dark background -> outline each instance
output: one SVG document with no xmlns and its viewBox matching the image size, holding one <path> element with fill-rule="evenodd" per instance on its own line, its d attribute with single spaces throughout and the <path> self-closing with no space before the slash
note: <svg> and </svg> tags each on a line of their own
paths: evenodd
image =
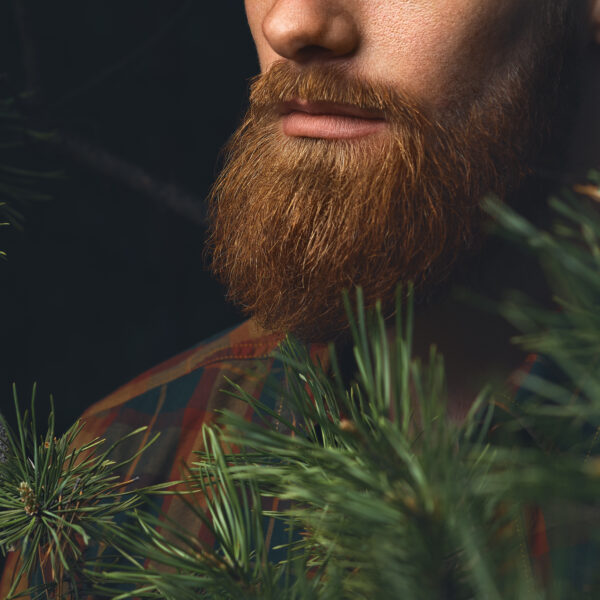
<svg viewBox="0 0 600 600">
<path fill-rule="evenodd" d="M 207 274 L 202 255 L 205 232 L 202 220 L 206 197 L 217 168 L 219 150 L 235 128 L 245 108 L 248 79 L 259 69 L 240 0 L 219 2 L 160 0 L 6 0 L 0 3 L 0 95 L 20 96 L 19 105 L 32 127 L 56 133 L 53 142 L 30 145 L 16 159 L 20 166 L 62 171 L 61 178 L 38 182 L 35 187 L 52 195 L 52 199 L 18 206 L 25 216 L 24 231 L 0 229 L 0 249 L 8 251 L 8 261 L 0 261 L 0 411 L 13 420 L 11 384 L 16 383 L 22 404 L 28 403 L 34 381 L 38 383 L 39 409 L 45 411 L 51 393 L 55 399 L 59 431 L 69 426 L 83 409 L 141 372 L 243 319 L 225 300 L 223 290 Z M 140 183 L 141 168 L 147 178 Z"/>
</svg>

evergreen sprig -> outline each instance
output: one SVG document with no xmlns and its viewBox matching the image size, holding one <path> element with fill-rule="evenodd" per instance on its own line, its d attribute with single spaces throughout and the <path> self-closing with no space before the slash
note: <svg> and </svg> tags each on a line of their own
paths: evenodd
<svg viewBox="0 0 600 600">
<path fill-rule="evenodd" d="M 119 600 L 132 597 L 177 600 L 195 599 L 199 596 L 227 600 L 242 598 L 261 600 L 277 600 L 293 597 L 284 595 L 280 581 L 285 573 L 267 560 L 265 540 L 264 519 L 258 487 L 253 481 L 239 482 L 234 479 L 226 462 L 226 457 L 218 431 L 206 427 L 203 432 L 206 451 L 211 458 L 210 466 L 198 465 L 189 472 L 187 492 L 182 496 L 192 515 L 200 519 L 217 541 L 217 548 L 207 547 L 178 523 L 147 511 L 135 511 L 134 518 L 116 535 L 122 558 L 128 563 L 116 566 L 103 561 L 90 565 L 90 575 L 96 582 L 96 593 Z M 236 454 L 234 460 L 243 461 L 246 457 Z"/>
<path fill-rule="evenodd" d="M 359 374 L 358 382 L 341 393 L 322 370 L 313 366 L 304 348 L 290 339 L 281 359 L 288 365 L 286 402 L 290 403 L 297 418 L 293 437 L 244 421 L 234 414 L 225 414 L 223 439 L 269 457 L 278 456 L 277 463 L 235 464 L 230 469 L 237 480 L 257 482 L 263 492 L 293 503 L 278 518 L 292 517 L 296 529 L 306 532 L 304 541 L 289 548 L 293 555 L 301 552 L 309 566 L 324 572 L 320 593 L 330 594 L 329 585 L 337 586 L 337 597 L 356 598 L 408 597 L 412 598 L 471 597 L 500 598 L 509 586 L 528 577 L 518 568 L 510 584 L 497 573 L 498 558 L 515 553 L 523 539 L 502 532 L 517 516 L 518 505 L 499 494 L 476 494 L 489 471 L 502 463 L 484 440 L 493 412 L 483 394 L 463 424 L 453 423 L 447 415 L 442 361 L 433 348 L 428 366 L 410 358 L 410 340 L 401 333 L 390 345 L 380 308 L 367 324 L 359 291 L 357 317 L 350 319 Z M 240 389 L 239 397 L 252 401 Z"/>
<path fill-rule="evenodd" d="M 50 413 L 47 428 L 42 434 L 39 430 L 35 410 L 35 387 L 31 399 L 31 408 L 21 416 L 16 391 L 14 397 L 17 419 L 17 431 L 12 431 L 5 419 L 0 414 L 0 426 L 5 432 L 5 458 L 0 464 L 0 550 L 18 549 L 22 565 L 13 575 L 13 584 L 9 595 L 14 594 L 23 577 L 41 577 L 42 581 L 27 591 L 32 597 L 53 594 L 58 598 L 78 597 L 87 586 L 81 576 L 83 551 L 91 542 L 100 543 L 106 540 L 115 528 L 115 518 L 138 506 L 143 499 L 138 493 L 124 490 L 133 481 L 122 481 L 115 472 L 136 457 L 117 463 L 110 459 L 111 452 L 125 440 L 144 431 L 144 426 L 100 452 L 103 440 L 99 438 L 82 445 L 76 443 L 83 426 L 77 421 L 60 439 L 54 436 L 54 407 Z M 153 438 L 144 448 L 157 439 Z"/>
</svg>

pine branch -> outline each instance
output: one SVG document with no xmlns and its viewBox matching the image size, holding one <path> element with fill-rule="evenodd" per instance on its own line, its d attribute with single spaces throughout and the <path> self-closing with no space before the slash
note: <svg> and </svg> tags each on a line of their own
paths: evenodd
<svg viewBox="0 0 600 600">
<path fill-rule="evenodd" d="M 54 437 L 54 409 L 52 405 L 47 431 L 40 436 L 35 411 L 35 387 L 32 394 L 30 410 L 21 415 L 16 393 L 14 399 L 17 416 L 17 429 L 14 433 L 0 414 L 0 426 L 5 434 L 5 452 L 0 467 L 0 549 L 4 552 L 15 549 L 20 552 L 21 566 L 12 576 L 12 587 L 7 598 L 11 598 L 23 577 L 32 582 L 39 575 L 44 582 L 32 586 L 28 594 L 53 593 L 58 598 L 76 597 L 87 587 L 82 571 L 85 549 L 92 543 L 101 543 L 110 538 L 119 516 L 140 505 L 143 499 L 139 493 L 124 490 L 132 481 L 121 481 L 116 472 L 140 453 L 118 464 L 109 459 L 112 451 L 127 439 L 144 431 L 145 427 L 138 429 L 103 451 L 98 451 L 104 440 L 98 438 L 81 446 L 76 443 L 83 426 L 77 422 L 60 438 Z M 141 451 L 156 440 L 156 435 Z"/>
</svg>

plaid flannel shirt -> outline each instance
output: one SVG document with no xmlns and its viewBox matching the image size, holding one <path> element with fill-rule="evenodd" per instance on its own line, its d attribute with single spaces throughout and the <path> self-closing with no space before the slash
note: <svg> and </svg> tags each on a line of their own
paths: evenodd
<svg viewBox="0 0 600 600">
<path fill-rule="evenodd" d="M 201 431 L 203 425 L 214 422 L 217 410 L 228 409 L 251 421 L 255 416 L 251 407 L 223 391 L 232 388 L 226 379 L 233 381 L 262 402 L 273 404 L 264 392 L 268 380 L 282 381 L 283 367 L 272 355 L 283 338 L 279 335 L 267 334 L 250 320 L 231 330 L 178 355 L 139 376 L 84 412 L 81 420 L 86 424 L 79 439 L 82 444 L 102 436 L 108 445 L 141 426 L 149 426 L 143 435 L 130 438 L 118 448 L 116 459 L 130 457 L 156 433 L 160 433 L 158 440 L 128 466 L 124 478 L 137 477 L 139 487 L 179 479 L 185 474 L 184 464 L 195 462 L 195 452 L 203 449 Z M 543 516 L 535 509 L 524 519 L 529 547 L 523 549 L 523 560 L 531 561 L 534 570 L 543 576 L 551 568 L 551 551 Z M 212 544 L 211 535 L 200 521 L 191 520 L 184 503 L 168 494 L 162 501 L 161 510 L 177 522 L 184 522 L 189 532 L 195 532 L 202 543 Z M 17 569 L 18 553 L 13 552 L 8 555 L 0 590 L 0 598 L 6 598 L 11 578 Z M 326 348 L 317 344 L 310 347 L 310 353 L 327 363 Z M 270 524 L 268 531 L 271 536 L 274 528 Z"/>
</svg>

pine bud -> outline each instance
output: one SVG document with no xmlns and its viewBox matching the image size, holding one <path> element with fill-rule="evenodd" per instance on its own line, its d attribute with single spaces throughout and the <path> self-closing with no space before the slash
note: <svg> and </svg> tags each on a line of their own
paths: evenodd
<svg viewBox="0 0 600 600">
<path fill-rule="evenodd" d="M 18 488 L 20 497 L 20 501 L 24 503 L 24 509 L 27 515 L 32 516 L 37 515 L 39 508 L 38 504 L 37 506 L 35 495 L 33 490 L 29 484 L 25 482 L 21 482 Z"/>
<path fill-rule="evenodd" d="M 340 430 L 347 433 L 354 434 L 358 433 L 358 430 L 356 426 L 353 422 L 345 418 L 340 420 L 339 425 Z"/>
</svg>

